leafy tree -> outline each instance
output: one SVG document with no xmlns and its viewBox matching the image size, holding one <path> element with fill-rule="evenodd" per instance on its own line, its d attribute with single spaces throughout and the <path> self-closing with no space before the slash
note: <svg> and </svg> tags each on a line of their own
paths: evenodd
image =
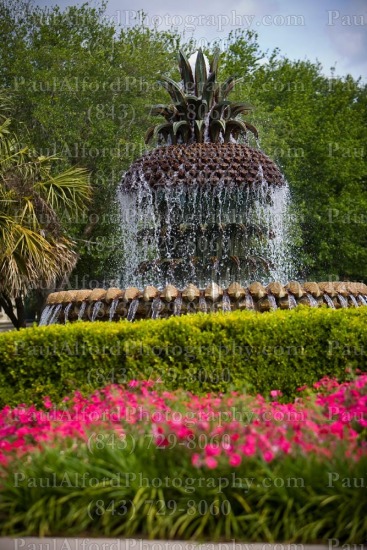
<svg viewBox="0 0 367 550">
<path fill-rule="evenodd" d="M 149 115 L 149 106 L 166 101 L 156 82 L 162 74 L 177 78 L 175 56 L 180 46 L 189 54 L 196 48 L 193 41 L 186 43 L 175 32 L 159 32 L 142 24 L 127 28 L 120 28 L 107 19 L 105 4 L 42 9 L 22 0 L 0 0 L 1 17 L 0 22 L 0 85 L 13 91 L 16 103 L 15 118 L 24 122 L 30 133 L 30 140 L 43 156 L 58 154 L 60 167 L 82 166 L 90 171 L 95 195 L 88 211 L 77 218 L 63 220 L 71 236 L 78 244 L 80 259 L 69 283 L 73 287 L 88 286 L 93 279 L 98 284 L 108 284 L 118 273 L 119 256 L 122 252 L 119 236 L 120 226 L 116 189 L 123 171 L 145 150 L 143 140 L 146 130 L 157 120 Z M 222 80 L 233 74 L 244 79 L 234 87 L 233 99 L 248 101 L 256 108 L 248 120 L 259 129 L 261 148 L 280 165 L 288 180 L 301 223 L 300 256 L 300 276 L 312 278 L 348 278 L 367 281 L 366 204 L 367 90 L 365 85 L 349 76 L 328 78 L 320 64 L 307 61 L 292 61 L 280 56 L 277 49 L 269 53 L 261 51 L 256 33 L 237 31 L 229 35 L 228 46 L 220 57 Z M 21 141 L 29 138 L 19 125 L 18 132 Z M 208 46 L 206 53 L 211 57 L 216 44 Z"/>
<path fill-rule="evenodd" d="M 106 16 L 104 3 L 95 8 L 87 4 L 69 7 L 62 11 L 59 7 L 43 9 L 29 4 L 25 10 L 23 0 L 0 0 L 4 16 L 1 29 L 3 38 L 0 48 L 0 81 L 2 85 L 13 90 L 17 105 L 16 118 L 26 123 L 33 143 L 40 153 L 47 156 L 56 154 L 63 158 L 62 167 L 77 165 L 85 167 L 91 174 L 94 195 L 88 211 L 76 219 L 65 220 L 79 248 L 80 260 L 69 285 L 74 286 L 87 286 L 93 280 L 97 284 L 107 284 L 116 275 L 121 247 L 119 236 L 120 225 L 116 189 L 122 175 L 133 159 L 141 155 L 145 148 L 143 140 L 149 117 L 149 106 L 162 94 L 156 84 L 160 71 L 168 71 L 174 65 L 173 61 L 180 39 L 171 33 L 160 33 L 142 25 L 130 28 L 116 28 Z M 11 44 L 10 53 L 6 44 Z"/>
<path fill-rule="evenodd" d="M 253 121 L 259 131 L 261 147 L 269 156 L 277 161 L 288 180 L 301 225 L 302 246 L 299 252 L 300 277 L 363 280 L 367 278 L 366 216 L 367 190 L 367 132 L 366 117 L 367 87 L 349 75 L 344 77 L 326 76 L 321 65 L 307 61 L 292 61 L 279 57 L 278 50 L 266 55 L 268 62 L 260 63 L 262 53 L 252 44 L 256 37 L 253 33 L 238 33 L 233 35 L 224 62 L 230 66 L 230 70 L 243 77 L 243 83 L 236 88 L 237 97 L 248 100 L 255 108 Z"/>
<path fill-rule="evenodd" d="M 83 211 L 90 196 L 90 189 L 87 170 L 76 167 L 71 167 L 57 174 L 51 170 L 55 157 L 38 156 L 32 148 L 20 144 L 18 137 L 11 128 L 11 120 L 7 114 L 9 103 L 6 96 L 0 95 L 0 304 L 16 328 L 25 327 L 25 315 L 24 300 L 31 289 L 47 290 L 51 288 L 74 268 L 77 258 L 73 242 L 64 231 L 58 213 L 62 211 L 71 215 Z"/>
</svg>

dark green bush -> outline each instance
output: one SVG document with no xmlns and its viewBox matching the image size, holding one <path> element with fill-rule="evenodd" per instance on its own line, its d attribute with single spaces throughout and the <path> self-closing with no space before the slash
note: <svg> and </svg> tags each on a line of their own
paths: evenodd
<svg viewBox="0 0 367 550">
<path fill-rule="evenodd" d="M 252 312 L 219 313 L 208 315 L 199 314 L 161 320 L 144 320 L 132 324 L 126 321 L 118 323 L 100 322 L 88 323 L 80 322 L 63 326 L 37 327 L 0 335 L 0 404 L 39 403 L 42 396 L 48 395 L 56 402 L 74 390 L 87 391 L 113 383 L 124 383 L 134 378 L 160 380 L 167 389 L 182 388 L 196 393 L 216 391 L 235 390 L 266 394 L 273 389 L 281 389 L 287 399 L 293 399 L 299 386 L 311 384 L 326 375 L 343 380 L 358 369 L 366 372 L 367 320 L 367 308 L 339 310 L 301 308 L 290 311 L 278 311 L 260 314 Z"/>
</svg>

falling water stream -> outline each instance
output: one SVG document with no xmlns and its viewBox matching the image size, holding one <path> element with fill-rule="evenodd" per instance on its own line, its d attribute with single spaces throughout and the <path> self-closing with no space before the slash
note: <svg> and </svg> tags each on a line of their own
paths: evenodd
<svg viewBox="0 0 367 550">
<path fill-rule="evenodd" d="M 72 309 L 73 304 L 72 302 L 66 305 L 64 312 L 64 317 L 65 325 L 68 322 L 69 318 L 69 314 L 71 307 Z"/>
<path fill-rule="evenodd" d="M 104 306 L 103 302 L 101 301 L 96 301 L 93 307 L 92 311 L 91 320 L 92 322 L 95 321 L 100 311 Z"/>
<path fill-rule="evenodd" d="M 225 312 L 230 312 L 231 310 L 231 302 L 229 297 L 228 294 L 224 294 L 222 301 L 222 310 Z"/>
<path fill-rule="evenodd" d="M 54 305 L 47 305 L 43 311 L 39 322 L 39 326 L 44 326 L 48 325 L 53 312 Z"/>
<path fill-rule="evenodd" d="M 114 317 L 119 301 L 118 299 L 114 299 L 111 304 L 109 314 L 109 320 L 112 321 Z"/>
<path fill-rule="evenodd" d="M 271 307 L 271 309 L 276 310 L 277 308 L 277 304 L 274 296 L 270 293 L 269 292 L 268 297 L 269 303 Z"/>
<path fill-rule="evenodd" d="M 202 313 L 207 313 L 207 304 L 204 296 L 200 296 L 199 299 L 199 311 L 204 312 Z"/>
<path fill-rule="evenodd" d="M 348 302 L 346 298 L 340 294 L 337 294 L 338 299 L 340 304 L 342 308 L 348 308 Z"/>
<path fill-rule="evenodd" d="M 62 308 L 62 304 L 57 304 L 54 308 L 52 312 L 52 314 L 48 323 L 48 325 L 51 325 L 57 322 L 59 315 L 60 312 Z"/>
<path fill-rule="evenodd" d="M 247 289 L 246 290 L 245 301 L 246 309 L 253 310 L 255 309 L 253 298 Z"/>
<path fill-rule="evenodd" d="M 308 299 L 310 307 L 314 307 L 312 308 L 318 307 L 318 303 L 316 299 L 312 296 L 312 294 L 307 292 L 306 295 Z"/>
<path fill-rule="evenodd" d="M 293 294 L 290 292 L 288 292 L 288 305 L 289 309 L 293 309 L 293 308 L 297 307 L 297 303 L 295 298 Z"/>
<path fill-rule="evenodd" d="M 183 184 L 165 185 L 158 188 L 151 188 L 140 172 L 137 186 L 119 191 L 119 196 L 123 236 L 124 261 L 121 267 L 121 287 L 134 286 L 141 288 L 150 285 L 162 288 L 171 282 L 183 289 L 190 282 L 204 289 L 212 281 L 226 288 L 234 280 L 244 285 L 256 280 L 265 284 L 273 280 L 284 282 L 292 278 L 294 268 L 289 245 L 289 186 L 274 187 L 265 182 L 253 186 L 229 186 L 225 181 L 214 186 L 194 184 L 189 187 Z"/>
<path fill-rule="evenodd" d="M 81 304 L 78 315 L 78 320 L 81 320 L 83 317 L 87 306 L 87 302 L 83 301 Z"/>
<path fill-rule="evenodd" d="M 154 298 L 152 303 L 151 310 L 151 318 L 153 319 L 158 319 L 163 306 L 163 303 L 160 298 L 156 297 L 158 298 Z"/>
<path fill-rule="evenodd" d="M 135 299 L 131 301 L 128 311 L 127 316 L 127 320 L 132 322 L 134 320 L 139 304 L 139 300 L 137 299 Z"/>
<path fill-rule="evenodd" d="M 182 304 L 182 298 L 181 296 L 177 296 L 174 302 L 173 307 L 173 315 L 176 316 L 180 316 L 181 312 Z"/>
<path fill-rule="evenodd" d="M 352 302 L 354 307 L 359 307 L 358 303 L 354 295 L 352 294 L 350 294 L 349 297 Z"/>
<path fill-rule="evenodd" d="M 323 298 L 328 306 L 330 308 L 335 309 L 335 306 L 331 298 L 328 294 L 325 293 L 323 296 Z"/>
</svg>

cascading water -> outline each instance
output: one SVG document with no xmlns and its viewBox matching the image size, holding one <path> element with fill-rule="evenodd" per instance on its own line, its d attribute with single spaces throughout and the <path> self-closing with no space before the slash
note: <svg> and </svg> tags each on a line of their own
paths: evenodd
<svg viewBox="0 0 367 550">
<path fill-rule="evenodd" d="M 49 320 L 48 325 L 51 325 L 57 322 L 59 314 L 62 308 L 62 304 L 57 304 L 52 311 L 52 314 Z"/>
<path fill-rule="evenodd" d="M 330 308 L 335 309 L 335 306 L 332 300 L 328 294 L 324 294 L 323 298 L 328 306 Z"/>
<path fill-rule="evenodd" d="M 139 306 L 139 300 L 137 299 L 135 299 L 131 301 L 128 311 L 127 316 L 127 320 L 129 321 L 133 321 L 135 317 L 137 310 Z"/>
<path fill-rule="evenodd" d="M 223 296 L 222 305 L 222 310 L 225 312 L 230 312 L 231 310 L 231 304 L 230 299 L 227 293 Z"/>
<path fill-rule="evenodd" d="M 104 306 L 102 301 L 96 301 L 93 307 L 91 318 L 92 323 L 94 321 L 95 321 L 100 311 L 103 307 Z"/>
<path fill-rule="evenodd" d="M 161 288 L 173 281 L 182 289 L 190 282 L 204 288 L 213 281 L 225 287 L 235 280 L 244 285 L 255 279 L 266 284 L 274 279 L 284 283 L 292 277 L 294 269 L 290 251 L 288 230 L 289 210 L 289 187 L 271 187 L 264 181 L 251 190 L 248 186 L 237 187 L 220 184 L 211 188 L 193 183 L 191 187 L 174 185 L 153 189 L 145 182 L 129 192 L 120 192 L 120 200 L 123 228 L 124 265 L 122 270 L 121 283 L 123 287 L 131 285 L 141 288 L 149 284 Z"/>
<path fill-rule="evenodd" d="M 152 319 L 158 319 L 163 306 L 163 304 L 160 298 L 154 298 L 152 303 L 151 314 Z"/>
<path fill-rule="evenodd" d="M 292 293 L 288 292 L 288 305 L 289 309 L 292 309 L 296 307 L 297 305 L 296 299 Z"/>
<path fill-rule="evenodd" d="M 353 297 L 352 293 L 349 297 L 352 302 L 354 307 L 359 307 L 358 303 L 355 297 L 354 295 Z"/>
<path fill-rule="evenodd" d="M 308 299 L 310 307 L 318 307 L 318 303 L 316 299 L 308 292 L 307 291 L 306 295 Z"/>
<path fill-rule="evenodd" d="M 71 307 L 72 309 L 73 304 L 71 301 L 65 308 L 64 313 L 64 315 L 65 325 L 69 319 L 69 314 Z"/>
<path fill-rule="evenodd" d="M 87 306 L 87 302 L 83 301 L 81 305 L 79 311 L 78 316 L 78 320 L 80 320 L 82 319 L 85 312 Z"/>
<path fill-rule="evenodd" d="M 255 306 L 254 305 L 254 301 L 251 295 L 247 289 L 246 293 L 245 298 L 246 309 L 253 310 L 254 310 Z"/>
<path fill-rule="evenodd" d="M 114 317 L 119 301 L 118 299 L 114 299 L 111 304 L 109 314 L 109 320 L 112 321 Z"/>
<path fill-rule="evenodd" d="M 46 326 L 48 325 L 52 315 L 53 309 L 56 306 L 52 305 L 47 305 L 43 311 L 39 322 L 39 326 Z"/>
<path fill-rule="evenodd" d="M 270 293 L 268 295 L 268 299 L 272 310 L 276 310 L 277 308 L 277 304 L 274 296 Z"/>
<path fill-rule="evenodd" d="M 174 302 L 173 307 L 173 315 L 176 316 L 180 316 L 182 307 L 182 298 L 181 296 L 177 296 Z"/>
<path fill-rule="evenodd" d="M 337 295 L 340 304 L 342 308 L 348 308 L 348 302 L 346 298 L 340 294 Z"/>
</svg>

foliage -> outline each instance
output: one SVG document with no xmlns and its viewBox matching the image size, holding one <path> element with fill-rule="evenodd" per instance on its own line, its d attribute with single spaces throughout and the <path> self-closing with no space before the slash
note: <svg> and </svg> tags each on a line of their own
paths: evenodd
<svg viewBox="0 0 367 550">
<path fill-rule="evenodd" d="M 81 258 L 69 286 L 88 287 L 93 279 L 106 284 L 117 275 L 121 252 L 119 233 L 119 221 L 115 191 L 122 173 L 144 150 L 143 135 L 155 120 L 149 114 L 149 106 L 164 102 L 164 95 L 155 82 L 178 77 L 174 60 L 179 47 L 189 56 L 196 48 L 194 42 L 185 43 L 179 35 L 150 29 L 143 24 L 121 28 L 107 17 L 104 4 L 41 9 L 21 0 L 1 0 L 0 85 L 12 90 L 17 104 L 16 119 L 30 128 L 32 141 L 39 152 L 45 156 L 56 153 L 66 159 L 66 166 L 79 165 L 91 170 L 95 196 L 87 215 L 67 219 L 71 234 L 78 244 Z M 239 30 L 229 35 L 226 50 L 221 52 L 219 60 L 223 82 L 233 74 L 240 79 L 233 88 L 233 101 L 240 101 L 244 96 L 255 109 L 248 121 L 259 129 L 260 143 L 266 154 L 277 161 L 287 177 L 298 212 L 302 233 L 298 241 L 301 277 L 365 280 L 367 276 L 366 227 L 367 183 L 367 86 L 349 75 L 340 77 L 327 67 L 308 61 L 292 61 L 279 55 L 278 49 L 270 53 L 261 51 L 256 32 Z M 211 57 L 218 45 L 213 43 L 203 52 Z"/>
<path fill-rule="evenodd" d="M 90 195 L 90 190 L 87 172 L 83 168 L 71 167 L 59 173 L 52 172 L 52 164 L 58 159 L 38 155 L 28 146 L 22 145 L 11 127 L 11 119 L 2 114 L 8 110 L 11 103 L 5 93 L 0 93 L 0 267 L 0 303 L 17 328 L 24 325 L 24 315 L 23 300 L 31 288 L 51 288 L 55 282 L 71 272 L 75 265 L 77 256 L 73 249 L 74 244 L 66 235 L 58 216 L 61 211 L 70 215 L 77 214 L 83 211 Z M 17 309 L 17 317 L 13 311 L 12 301 Z"/>
<path fill-rule="evenodd" d="M 243 82 L 235 87 L 235 99 L 245 95 L 254 107 L 253 121 L 259 131 L 261 146 L 267 154 L 277 162 L 288 179 L 302 231 L 302 247 L 299 253 L 300 275 L 318 280 L 332 279 L 363 280 L 367 277 L 366 219 L 365 213 L 367 202 L 367 127 L 366 123 L 367 85 L 349 75 L 338 77 L 333 69 L 327 74 L 328 68 L 309 61 L 291 61 L 285 58 L 279 58 L 276 51 L 269 55 L 266 63 L 255 63 L 261 53 L 255 49 L 256 36 L 246 44 L 246 36 L 241 32 L 232 38 L 226 57 L 228 67 L 223 67 L 224 75 L 235 73 L 243 78 Z"/>
<path fill-rule="evenodd" d="M 77 165 L 86 168 L 91 174 L 91 182 L 94 189 L 93 200 L 87 213 L 70 216 L 65 212 L 63 219 L 77 244 L 81 259 L 68 285 L 73 288 L 87 287 L 98 279 L 101 284 L 114 278 L 121 251 L 119 232 L 120 223 L 115 192 L 123 172 L 135 158 L 141 155 L 145 148 L 143 138 L 148 124 L 149 106 L 160 97 L 156 84 L 160 71 L 168 71 L 172 64 L 172 52 L 177 50 L 179 39 L 173 34 L 156 32 L 144 26 L 117 28 L 110 22 L 105 5 L 101 3 L 95 8 L 87 4 L 80 6 L 42 8 L 32 5 L 25 10 L 22 0 L 12 1 L 0 0 L 3 16 L 1 26 L 2 42 L 0 46 L 0 84 L 12 90 L 17 104 L 16 118 L 27 125 L 33 143 L 39 153 L 46 156 L 55 154 L 63 159 L 61 163 L 63 168 Z"/>
<path fill-rule="evenodd" d="M 362 376 L 351 382 L 340 385 L 334 380 L 325 378 L 315 385 L 319 393 L 312 399 L 307 394 L 288 405 L 233 393 L 225 395 L 200 397 L 180 391 L 172 393 L 153 387 L 153 383 L 132 381 L 128 387 L 110 386 L 84 399 L 78 392 L 60 408 L 55 408 L 49 398 L 44 399 L 46 410 L 18 407 L 1 411 L 0 469 L 1 473 L 0 528 L 4 534 L 51 536 L 89 534 L 101 536 L 226 540 L 249 540 L 265 542 L 323 542 L 334 537 L 340 542 L 364 542 L 367 525 L 365 513 L 367 495 L 361 488 L 365 479 L 367 410 L 366 403 L 367 377 Z"/>
<path fill-rule="evenodd" d="M 344 380 L 349 376 L 345 369 L 366 371 L 365 342 L 367 337 L 366 308 L 340 310 L 314 309 L 301 306 L 291 311 L 278 311 L 266 313 L 242 312 L 189 315 L 177 318 L 112 323 L 94 322 L 78 322 L 62 326 L 37 327 L 14 333 L 0 334 L 0 404 L 39 403 L 41 396 L 47 394 L 56 402 L 76 387 L 84 393 L 111 383 L 124 383 L 133 379 L 160 380 L 168 390 L 181 388 L 198 393 L 230 390 L 258 392 L 264 394 L 275 388 L 282 390 L 286 399 L 293 399 L 299 386 L 312 383 L 326 374 Z"/>
</svg>

